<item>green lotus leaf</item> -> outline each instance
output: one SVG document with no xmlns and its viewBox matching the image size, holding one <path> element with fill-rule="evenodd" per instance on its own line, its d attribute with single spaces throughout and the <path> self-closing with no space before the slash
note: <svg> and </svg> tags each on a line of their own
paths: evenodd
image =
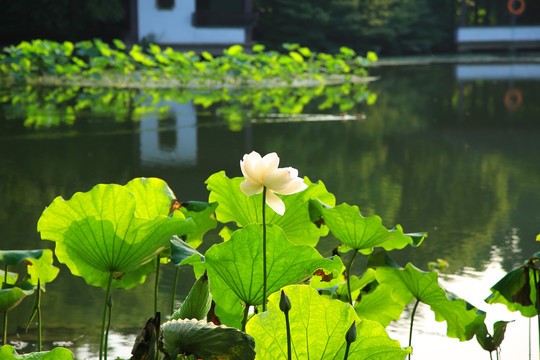
<svg viewBox="0 0 540 360">
<path fill-rule="evenodd" d="M 351 275 L 350 280 L 350 285 L 352 298 L 355 299 L 359 296 L 361 290 L 369 284 L 375 281 L 375 269 L 368 268 L 364 274 L 359 278 L 355 275 Z M 348 302 L 348 288 L 347 283 L 341 283 L 336 290 L 336 294 L 339 299 L 343 301 Z"/>
<path fill-rule="evenodd" d="M 36 259 L 40 258 L 44 250 L 43 248 L 38 250 L 16 250 L 0 251 L 0 260 L 9 266 L 13 266 L 17 265 L 23 261 L 27 259 Z"/>
<path fill-rule="evenodd" d="M 282 217 L 267 207 L 266 216 L 266 223 L 280 226 L 291 242 L 300 245 L 316 245 L 320 237 L 327 234 L 327 229 L 318 227 L 311 220 L 309 208 L 309 200 L 323 198 L 331 203 L 333 196 L 327 192 L 322 182 L 315 184 L 304 178 L 308 188 L 300 193 L 284 196 L 280 196 L 285 204 L 285 213 Z M 239 187 L 244 178 L 240 177 L 229 179 L 223 171 L 210 176 L 206 183 L 210 192 L 209 199 L 220 204 L 216 211 L 216 215 L 219 221 L 225 223 L 233 221 L 240 227 L 255 223 L 262 223 L 262 194 L 247 196 L 243 194 Z"/>
<path fill-rule="evenodd" d="M 17 284 L 17 286 L 7 284 L 3 284 L 3 287 L 0 291 L 0 312 L 9 311 L 15 307 L 27 296 L 33 294 L 34 290 L 33 286 L 27 282 L 22 282 Z"/>
<path fill-rule="evenodd" d="M 538 312 L 534 304 L 536 303 L 536 288 L 534 282 L 534 274 L 535 270 L 525 266 L 522 266 L 508 273 L 490 289 L 492 293 L 485 301 L 491 304 L 496 303 L 505 304 L 510 311 L 519 311 L 523 316 L 528 317 L 536 316 Z"/>
<path fill-rule="evenodd" d="M 133 215 L 137 218 L 148 219 L 152 219 L 162 215 L 168 216 L 170 214 L 172 201 L 176 199 L 174 194 L 165 181 L 157 178 L 134 178 L 123 187 L 130 192 L 134 196 L 136 204 L 135 212 Z"/>
<path fill-rule="evenodd" d="M 206 269 L 205 263 L 205 259 L 204 255 L 199 252 L 188 244 L 182 240 L 175 236 L 171 240 L 171 261 L 175 266 L 188 265 L 192 265 L 195 273 L 195 277 L 198 278 L 203 274 Z"/>
<path fill-rule="evenodd" d="M 195 319 L 202 320 L 206 317 L 211 307 L 212 300 L 212 296 L 210 292 L 210 286 L 208 277 L 205 272 L 202 276 L 197 279 L 180 308 L 171 315 L 171 320 L 182 319 Z"/>
<path fill-rule="evenodd" d="M 365 254 L 371 253 L 374 247 L 382 247 L 387 250 L 396 249 L 400 249 L 408 245 L 413 245 L 417 246 L 418 241 L 414 242 L 412 238 L 404 235 L 400 227 L 390 230 L 386 229 L 382 224 L 381 218 L 377 216 L 373 216 L 365 218 L 361 215 L 357 206 L 351 206 L 344 203 L 332 208 L 329 208 L 318 203 L 319 209 L 326 224 L 334 236 L 346 246 L 339 250 L 345 252 L 351 249 L 356 249 Z"/>
<path fill-rule="evenodd" d="M 38 229 L 42 238 L 56 242 L 56 255 L 60 262 L 65 263 L 74 275 L 82 276 L 89 284 L 106 288 L 110 274 L 114 273 L 113 287 L 129 288 L 143 282 L 147 275 L 154 269 L 156 256 L 169 246 L 172 235 L 182 235 L 193 230 L 193 223 L 186 220 L 180 212 L 175 211 L 171 217 L 167 217 L 171 201 L 167 189 L 162 187 L 163 197 L 156 196 L 156 184 L 163 181 L 156 179 L 149 182 L 145 179 L 134 179 L 126 187 L 114 184 L 107 185 L 103 184 L 97 185 L 87 193 L 77 193 L 67 201 L 58 196 L 44 212 L 38 222 Z M 144 188 L 150 188 L 150 194 L 145 197 L 142 193 Z M 144 205 L 137 203 L 136 199 L 144 199 Z M 156 215 L 159 209 L 165 214 Z M 136 214 L 147 217 L 137 217 Z M 142 209 L 137 210 L 140 205 Z"/>
<path fill-rule="evenodd" d="M 262 304 L 263 277 L 262 238 L 262 224 L 252 224 L 235 232 L 229 241 L 214 245 L 206 252 L 206 264 L 212 285 L 211 291 L 216 305 L 216 314 L 222 319 L 227 316 L 225 309 L 234 309 L 236 315 L 240 305 L 239 300 L 245 304 L 252 305 Z M 340 275 L 343 265 L 340 258 L 336 256 L 332 260 L 323 258 L 313 247 L 305 245 L 296 245 L 289 241 L 281 228 L 274 225 L 267 225 L 267 267 L 268 271 L 267 280 L 267 295 L 286 285 L 299 283 L 308 280 L 316 270 L 321 269 L 328 273 L 334 273 L 336 277 Z M 238 322 L 233 323 L 223 322 L 231 326 L 238 326 Z"/>
<path fill-rule="evenodd" d="M 6 276 L 6 272 L 4 270 L 0 270 L 0 284 L 2 284 L 6 283 L 9 285 L 14 285 L 16 282 L 18 278 L 18 273 L 10 272 L 8 270 L 7 274 L 7 278 Z"/>
<path fill-rule="evenodd" d="M 361 298 L 357 300 L 354 305 L 354 308 L 359 318 L 376 321 L 384 327 L 387 327 L 391 321 L 399 319 L 404 309 L 407 304 L 396 300 L 390 295 L 393 289 L 389 284 L 380 284 L 373 290 L 366 294 L 362 294 Z"/>
<path fill-rule="evenodd" d="M 393 288 L 391 295 L 397 303 L 407 304 L 414 298 L 430 306 L 435 315 L 435 321 L 446 321 L 447 325 L 447 336 L 460 339 L 462 341 L 471 339 L 474 335 L 477 329 L 483 324 L 486 314 L 478 310 L 462 299 L 458 298 L 453 294 L 444 290 L 438 283 L 438 272 L 432 272 L 425 273 L 414 267 L 412 264 L 408 263 L 404 269 L 396 269 L 388 267 L 377 268 L 376 273 L 377 281 L 381 284 L 386 284 Z"/>
<path fill-rule="evenodd" d="M 45 249 L 42 254 L 40 258 L 28 258 L 27 261 L 29 262 L 27 270 L 29 276 L 29 280 L 32 285 L 37 285 L 39 279 L 40 285 L 41 286 L 53 281 L 57 276 L 59 272 L 59 268 L 53 266 L 53 252 L 49 249 Z"/>
<path fill-rule="evenodd" d="M 311 287 L 303 285 L 291 285 L 283 289 L 292 304 L 289 313 L 292 344 L 292 359 L 343 359 L 346 346 L 346 334 L 352 323 L 356 322 L 357 340 L 351 343 L 348 359 L 403 359 L 410 352 L 401 348 L 399 342 L 390 339 L 382 326 L 376 322 L 359 319 L 350 305 L 338 300 L 330 300 L 320 296 L 316 290 Z M 255 339 L 257 358 L 261 360 L 287 359 L 287 338 L 284 312 L 279 309 L 280 292 L 274 292 L 269 298 L 267 311 L 253 316 L 249 321 L 246 328 L 248 333 Z"/>
<path fill-rule="evenodd" d="M 208 203 L 191 201 L 184 204 L 180 209 L 186 218 L 191 218 L 194 222 L 195 226 L 195 230 L 187 235 L 185 240 L 191 247 L 197 248 L 202 243 L 204 235 L 210 230 L 216 228 L 217 224 L 214 213 L 219 204 L 215 203 Z"/>
<path fill-rule="evenodd" d="M 255 358 L 254 343 L 253 339 L 248 335 L 234 328 L 219 326 L 202 320 L 198 321 L 194 319 L 182 319 L 168 321 L 162 325 L 162 336 L 163 348 L 169 355 L 171 359 L 176 359 L 179 354 L 189 355 L 193 355 L 197 358 L 208 360 L 249 360 Z"/>
<path fill-rule="evenodd" d="M 503 340 L 507 325 L 513 321 L 498 321 L 493 324 L 494 331 L 494 335 L 490 335 L 485 324 L 482 324 L 479 328 L 476 333 L 476 337 L 478 342 L 484 350 L 491 352 L 496 351 L 500 346 Z"/>
<path fill-rule="evenodd" d="M 61 347 L 53 349 L 49 351 L 37 352 L 19 355 L 11 345 L 5 345 L 0 348 L 0 359 L 5 360 L 17 359 L 38 360 L 73 360 L 73 355 L 70 350 Z"/>
</svg>

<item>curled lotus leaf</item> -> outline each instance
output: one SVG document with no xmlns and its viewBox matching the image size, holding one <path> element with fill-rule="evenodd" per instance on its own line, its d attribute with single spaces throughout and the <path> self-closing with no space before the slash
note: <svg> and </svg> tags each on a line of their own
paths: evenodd
<svg viewBox="0 0 540 360">
<path fill-rule="evenodd" d="M 44 211 L 38 222 L 38 229 L 42 238 L 56 242 L 56 255 L 60 262 L 65 263 L 74 275 L 82 276 L 89 284 L 106 288 L 110 274 L 114 274 L 113 287 L 129 288 L 143 282 L 155 266 L 155 257 L 169 247 L 171 236 L 176 235 L 180 236 L 193 230 L 193 222 L 185 219 L 184 215 L 177 211 L 168 216 L 172 198 L 170 190 L 163 180 L 139 178 L 133 180 L 125 186 L 113 184 L 99 184 L 86 193 L 78 192 L 68 201 L 59 197 Z"/>
<path fill-rule="evenodd" d="M 234 328 L 227 327 L 223 325 L 218 326 L 203 320 L 189 319 L 170 320 L 162 325 L 162 342 L 163 348 L 172 359 L 176 359 L 179 354 L 192 355 L 205 360 L 250 360 L 255 358 L 255 344 L 252 337 Z"/>
<path fill-rule="evenodd" d="M 42 255 L 44 249 L 38 249 L 34 250 L 8 250 L 0 251 L 0 260 L 9 266 L 13 266 L 17 265 L 25 260 L 30 259 L 39 259 Z"/>
</svg>

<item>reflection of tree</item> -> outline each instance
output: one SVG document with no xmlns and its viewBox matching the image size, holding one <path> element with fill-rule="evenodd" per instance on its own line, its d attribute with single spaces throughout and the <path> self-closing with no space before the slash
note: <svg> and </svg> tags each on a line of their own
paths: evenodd
<svg viewBox="0 0 540 360">
<path fill-rule="evenodd" d="M 115 121 L 120 122 L 140 119 L 146 114 L 156 114 L 165 119 L 168 115 L 168 108 L 166 102 L 186 103 L 191 101 L 202 108 L 211 110 L 234 129 L 240 129 L 255 116 L 270 114 L 299 114 L 304 112 L 347 113 L 356 114 L 358 105 L 363 102 L 373 103 L 376 97 L 368 91 L 366 84 L 357 84 L 348 83 L 335 86 L 301 87 L 250 88 L 231 90 L 227 88 L 210 90 L 176 89 L 146 89 L 142 90 L 105 88 L 61 87 L 52 88 L 34 87 L 16 88 L 0 97 L 0 111 L 13 121 L 24 119 L 25 126 L 35 128 L 47 128 L 65 125 L 73 125 L 78 118 L 86 116 L 114 116 Z"/>
</svg>

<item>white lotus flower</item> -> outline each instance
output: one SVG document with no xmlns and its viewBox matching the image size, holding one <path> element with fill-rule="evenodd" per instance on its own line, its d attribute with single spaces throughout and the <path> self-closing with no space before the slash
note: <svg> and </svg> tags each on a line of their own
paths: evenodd
<svg viewBox="0 0 540 360">
<path fill-rule="evenodd" d="M 267 154 L 263 157 L 257 152 L 253 151 L 249 154 L 245 154 L 243 158 L 240 162 L 240 166 L 245 179 L 240 185 L 240 189 L 245 195 L 250 196 L 261 193 L 266 186 L 266 204 L 278 214 L 283 215 L 285 211 L 285 203 L 275 194 L 288 195 L 300 192 L 309 187 L 305 184 L 303 179 L 298 177 L 298 170 L 291 167 L 283 168 L 278 168 L 279 162 L 279 158 L 275 152 Z"/>
</svg>

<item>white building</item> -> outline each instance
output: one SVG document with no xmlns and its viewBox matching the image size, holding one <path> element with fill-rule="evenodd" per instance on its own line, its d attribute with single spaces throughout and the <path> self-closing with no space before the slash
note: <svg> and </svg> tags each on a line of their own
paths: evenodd
<svg viewBox="0 0 540 360">
<path fill-rule="evenodd" d="M 251 31 L 256 19 L 256 14 L 252 12 L 251 0 L 131 0 L 131 39 L 139 43 L 145 40 L 164 46 L 195 49 L 199 47 L 206 49 L 223 48 L 236 44 L 246 45 L 251 43 Z"/>
</svg>

